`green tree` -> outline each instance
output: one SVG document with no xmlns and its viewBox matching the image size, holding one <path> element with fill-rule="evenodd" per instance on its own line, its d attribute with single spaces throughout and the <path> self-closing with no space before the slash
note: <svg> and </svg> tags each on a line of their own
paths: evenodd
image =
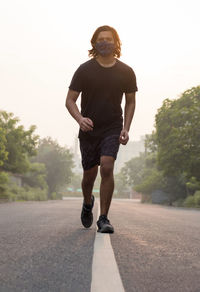
<svg viewBox="0 0 200 292">
<path fill-rule="evenodd" d="M 1 167 L 4 163 L 4 161 L 6 161 L 8 154 L 8 152 L 6 150 L 6 142 L 7 142 L 6 140 L 5 131 L 4 129 L 0 127 L 0 165 Z"/>
<path fill-rule="evenodd" d="M 155 130 L 150 134 L 145 135 L 145 154 L 152 153 L 157 153 L 158 144 L 157 143 L 157 134 Z"/>
<path fill-rule="evenodd" d="M 126 185 L 127 183 L 128 185 L 133 187 L 134 185 L 138 184 L 142 181 L 143 177 L 144 168 L 145 164 L 145 155 L 143 152 L 139 157 L 135 157 L 125 163 L 125 165 L 121 170 L 122 176 Z"/>
<path fill-rule="evenodd" d="M 151 169 L 147 168 L 146 167 L 143 173 L 143 179 L 139 184 L 135 186 L 135 190 L 139 192 L 141 192 L 145 194 L 150 194 L 154 191 L 158 189 L 163 189 L 164 185 L 164 178 L 162 172 L 159 171 L 155 168 Z"/>
<path fill-rule="evenodd" d="M 22 125 L 18 125 L 19 119 L 15 117 L 13 113 L 8 113 L 4 111 L 0 111 L 0 128 L 2 129 L 5 136 L 4 143 L 5 150 L 3 150 L 4 152 L 6 151 L 7 158 L 1 166 L 1 170 L 3 170 L 15 173 L 24 173 L 28 170 L 30 165 L 29 161 L 29 157 L 36 155 L 36 147 L 38 139 L 38 136 L 34 135 L 35 127 L 36 126 L 32 126 L 26 131 Z M 5 154 L 3 154 L 3 155 L 5 159 Z M 0 154 L 2 155 L 2 150 Z"/>
<path fill-rule="evenodd" d="M 82 176 L 79 174 L 77 174 L 73 173 L 72 177 L 71 175 L 70 186 L 73 190 L 73 191 L 77 191 L 76 190 L 81 188 Z"/>
<path fill-rule="evenodd" d="M 115 189 L 120 196 L 122 196 L 125 191 L 126 193 L 128 184 L 127 182 L 127 178 L 122 171 L 122 169 L 120 172 L 115 175 Z"/>
<path fill-rule="evenodd" d="M 59 146 L 58 143 L 50 138 L 45 138 L 47 139 L 42 139 L 39 144 L 37 155 L 33 160 L 35 162 L 42 163 L 44 164 L 46 168 L 47 174 L 46 180 L 48 185 L 49 191 L 49 197 L 50 197 L 52 193 L 57 192 L 60 190 L 63 185 L 66 185 L 71 181 L 73 164 L 73 156 L 67 148 Z"/>
<path fill-rule="evenodd" d="M 185 91 L 178 100 L 172 100 L 166 99 L 156 115 L 156 128 L 151 135 L 146 135 L 145 144 L 145 153 L 140 157 L 134 158 L 128 162 L 122 170 L 126 181 L 136 190 L 144 194 L 151 195 L 154 191 L 159 190 L 167 194 L 170 205 L 173 201 L 182 200 L 188 195 L 192 194 L 199 189 L 200 183 L 200 95 L 200 86 Z"/>
<path fill-rule="evenodd" d="M 193 195 L 195 192 L 196 191 L 200 190 L 200 181 L 197 181 L 196 177 L 192 177 L 187 181 L 186 185 L 187 189 L 189 195 Z"/>
<path fill-rule="evenodd" d="M 200 86 L 197 86 L 186 91 L 181 95 L 179 99 L 173 100 L 166 99 L 156 115 L 156 126 L 158 149 L 158 164 L 167 176 L 179 176 L 184 174 L 186 178 L 195 177 L 200 182 L 200 108 Z"/>
<path fill-rule="evenodd" d="M 164 171 L 158 167 L 157 158 L 157 136 L 155 131 L 150 135 L 146 135 L 145 140 L 145 153 L 143 153 L 138 157 L 134 158 L 127 162 L 122 170 L 124 174 L 125 180 L 133 189 L 146 195 L 150 195 L 154 192 L 158 190 L 164 192 L 168 196 L 168 200 L 170 204 L 174 201 L 180 198 L 185 198 L 186 194 L 185 180 L 184 176 L 179 175 L 177 176 L 171 176 L 164 174 Z"/>
<path fill-rule="evenodd" d="M 45 165 L 41 163 L 31 163 L 30 166 L 29 171 L 25 174 L 23 176 L 23 184 L 25 184 L 31 187 L 44 189 L 48 189 L 46 178 L 47 174 L 45 173 L 47 172 L 46 169 Z"/>
</svg>

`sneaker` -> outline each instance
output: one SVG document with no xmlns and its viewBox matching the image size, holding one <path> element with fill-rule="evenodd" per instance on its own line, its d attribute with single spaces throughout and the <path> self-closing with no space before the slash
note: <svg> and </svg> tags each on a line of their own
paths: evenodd
<svg viewBox="0 0 200 292">
<path fill-rule="evenodd" d="M 89 228 L 92 225 L 93 221 L 93 216 L 92 209 L 94 205 L 94 201 L 95 199 L 93 195 L 92 195 L 91 199 L 92 201 L 91 205 L 86 205 L 83 200 L 83 202 L 81 216 L 81 221 L 83 225 L 85 228 Z"/>
<path fill-rule="evenodd" d="M 106 215 L 101 215 L 100 214 L 99 219 L 97 222 L 98 229 L 97 232 L 106 233 L 114 233 L 114 229 L 112 225 L 111 225 L 109 220 L 108 219 Z"/>
</svg>

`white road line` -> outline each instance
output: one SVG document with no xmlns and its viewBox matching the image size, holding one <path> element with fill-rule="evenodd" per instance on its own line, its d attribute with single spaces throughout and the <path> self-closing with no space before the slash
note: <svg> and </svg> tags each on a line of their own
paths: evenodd
<svg viewBox="0 0 200 292">
<path fill-rule="evenodd" d="M 94 251 L 92 267 L 92 273 L 91 292 L 123 292 L 125 291 L 121 280 L 117 264 L 115 258 L 110 239 L 110 235 L 102 233 L 96 232 L 96 237 L 94 243 Z M 99 201 L 98 204 L 98 214 L 97 219 L 99 216 L 100 212 Z"/>
</svg>

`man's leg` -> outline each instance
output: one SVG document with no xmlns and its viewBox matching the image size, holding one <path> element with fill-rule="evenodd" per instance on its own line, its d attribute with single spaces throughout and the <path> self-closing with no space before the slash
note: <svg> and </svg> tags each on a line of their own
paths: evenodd
<svg viewBox="0 0 200 292">
<path fill-rule="evenodd" d="M 100 215 L 105 215 L 107 216 L 109 209 L 113 193 L 114 187 L 114 179 L 113 175 L 114 165 L 115 160 L 113 157 L 109 156 L 101 156 L 100 163 L 101 184 L 100 187 L 100 211 L 101 209 Z"/>
<path fill-rule="evenodd" d="M 91 204 L 91 198 L 93 186 L 98 172 L 98 165 L 97 165 L 92 168 L 83 172 L 82 187 L 83 197 L 84 195 L 84 200 L 85 204 Z"/>
</svg>

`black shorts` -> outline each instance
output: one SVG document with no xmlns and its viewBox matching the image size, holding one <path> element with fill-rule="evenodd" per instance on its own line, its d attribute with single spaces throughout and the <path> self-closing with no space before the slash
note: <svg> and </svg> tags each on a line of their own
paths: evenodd
<svg viewBox="0 0 200 292">
<path fill-rule="evenodd" d="M 79 139 L 80 141 L 80 148 L 82 159 L 82 165 L 84 170 L 88 170 L 96 165 L 100 165 L 100 157 L 103 156 L 111 156 L 115 159 L 117 158 L 117 154 L 119 149 L 120 142 L 119 144 L 119 135 L 113 134 L 115 135 L 111 135 L 104 138 L 98 138 L 91 140 Z"/>
</svg>

